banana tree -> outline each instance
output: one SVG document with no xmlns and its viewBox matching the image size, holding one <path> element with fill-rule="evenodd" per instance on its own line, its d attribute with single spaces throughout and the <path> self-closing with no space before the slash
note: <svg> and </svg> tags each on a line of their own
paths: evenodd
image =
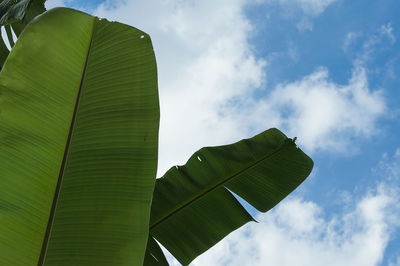
<svg viewBox="0 0 400 266">
<path fill-rule="evenodd" d="M 312 160 L 299 149 L 294 142 L 275 128 L 230 145 L 201 148 L 182 166 L 173 167 L 161 178 L 156 180 L 159 116 L 156 61 L 149 35 L 135 28 L 116 22 L 109 22 L 72 9 L 58 8 L 46 12 L 30 22 L 23 31 L 7 58 L 0 74 L 0 265 L 168 265 L 158 242 L 168 249 L 184 266 L 233 231 L 253 219 L 237 199 L 238 195 L 263 213 L 270 210 L 299 185 L 309 174 L 313 166 Z"/>
</svg>

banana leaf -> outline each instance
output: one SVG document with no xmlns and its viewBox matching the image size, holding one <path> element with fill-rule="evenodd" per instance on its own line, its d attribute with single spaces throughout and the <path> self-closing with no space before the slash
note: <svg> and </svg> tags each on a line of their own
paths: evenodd
<svg viewBox="0 0 400 266">
<path fill-rule="evenodd" d="M 139 265 L 143 264 L 149 229 L 150 208 L 156 173 L 159 115 L 156 64 L 150 37 L 138 29 L 118 23 L 99 19 L 81 12 L 65 8 L 57 8 L 47 12 L 31 22 L 19 37 L 0 74 L 0 265 Z"/>
<path fill-rule="evenodd" d="M 218 242 L 228 234 L 250 221 L 255 221 L 238 200 L 239 196 L 261 212 L 266 212 L 276 205 L 305 180 L 312 170 L 313 161 L 296 146 L 295 142 L 276 129 L 270 129 L 249 139 L 245 139 L 230 145 L 203 148 L 192 155 L 185 165 L 173 167 L 161 178 L 156 180 L 150 219 L 150 237 L 154 237 L 178 259 L 183 265 L 187 265 L 195 258 Z M 148 265 L 165 265 L 162 261 L 155 242 L 147 250 L 147 254 L 153 254 L 160 263 L 154 263 Z"/>
</svg>

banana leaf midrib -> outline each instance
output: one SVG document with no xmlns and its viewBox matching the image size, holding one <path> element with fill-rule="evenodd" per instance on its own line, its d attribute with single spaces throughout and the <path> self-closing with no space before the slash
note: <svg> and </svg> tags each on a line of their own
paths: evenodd
<svg viewBox="0 0 400 266">
<path fill-rule="evenodd" d="M 86 75 L 86 71 L 93 41 L 93 34 L 95 30 L 95 26 L 98 19 L 97 17 L 94 17 L 90 40 L 82 72 L 78 91 L 71 121 L 70 127 L 67 138 L 62 161 L 60 167 L 59 176 L 58 178 L 51 209 L 50 210 L 49 218 L 46 229 L 41 251 L 38 262 L 38 266 L 43 265 L 45 259 L 48 243 L 50 236 L 58 199 L 62 183 L 63 176 L 68 156 L 70 146 L 73 132 L 79 105 L 80 98 Z"/>
<path fill-rule="evenodd" d="M 263 157 L 257 161 L 241 170 L 235 174 L 231 176 L 226 178 L 212 187 L 201 192 L 176 208 L 168 214 L 165 215 L 157 221 L 149 226 L 150 231 L 166 220 L 170 217 L 178 212 L 194 203 L 198 200 L 205 196 L 209 193 L 220 187 L 226 183 L 239 176 L 246 171 L 256 166 L 265 160 L 272 157 L 281 151 L 289 145 L 295 145 L 291 139 L 287 138 L 278 148 L 271 153 Z"/>
</svg>

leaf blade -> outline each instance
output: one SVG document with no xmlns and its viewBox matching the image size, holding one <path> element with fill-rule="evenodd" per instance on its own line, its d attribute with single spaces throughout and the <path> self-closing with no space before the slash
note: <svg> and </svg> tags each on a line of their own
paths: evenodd
<svg viewBox="0 0 400 266">
<path fill-rule="evenodd" d="M 216 243 L 232 231 L 252 220 L 251 216 L 241 221 L 241 214 L 230 214 L 244 207 L 232 196 L 235 201 L 228 204 L 219 204 L 226 198 L 227 188 L 239 195 L 261 211 L 266 211 L 275 205 L 303 181 L 309 174 L 312 168 L 312 160 L 299 150 L 291 140 L 287 139 L 285 135 L 276 129 L 271 129 L 251 138 L 230 145 L 202 148 L 193 155 L 183 167 L 171 168 L 162 178 L 157 179 L 154 193 L 150 226 L 150 234 L 162 244 L 184 265 L 190 263 L 193 259 Z M 271 176 L 266 175 L 266 170 L 271 170 L 274 164 L 278 165 Z M 279 169 L 286 164 L 295 171 L 283 171 Z M 272 196 L 262 196 L 267 193 L 272 193 Z M 252 191 L 256 192 L 255 196 L 251 196 Z M 232 224 L 232 220 L 236 220 L 237 224 Z M 213 223 L 221 223 L 217 226 L 213 226 Z M 264 179 L 265 182 L 256 182 Z M 292 180 L 293 184 L 287 183 Z M 286 179 L 281 178 L 287 175 Z M 209 237 L 210 233 L 213 237 Z"/>
<path fill-rule="evenodd" d="M 85 38 L 88 28 L 82 27 L 80 32 L 75 32 L 71 29 L 66 29 L 64 34 L 71 35 L 76 34 L 77 40 L 71 50 L 71 43 L 65 42 L 63 37 L 57 36 L 47 41 L 47 55 L 43 51 L 45 44 L 36 41 L 36 32 L 41 25 L 33 24 L 30 29 L 16 44 L 0 74 L 1 104 L 1 112 L 0 163 L 2 187 L 0 195 L 6 200 L 18 206 L 20 210 L 12 215 L 4 212 L 0 220 L 2 233 L 1 248 L 4 252 L 0 258 L 0 264 L 11 265 L 15 264 L 26 265 L 37 263 L 45 231 L 59 171 L 68 133 L 81 72 L 89 39 Z M 56 72 L 55 69 L 63 69 L 62 62 L 56 60 L 58 53 L 53 47 L 58 47 L 68 52 L 70 71 L 66 71 L 62 74 Z M 81 25 L 86 25 L 86 20 L 77 15 L 74 19 Z M 41 27 L 42 34 L 50 36 L 52 32 L 49 28 Z M 24 49 L 24 42 L 29 43 L 30 49 Z M 13 259 L 12 264 L 6 264 L 3 260 L 7 261 Z M 39 82 L 35 77 L 42 77 Z M 54 26 L 61 25 L 55 22 Z M 64 86 L 57 86 L 57 83 Z"/>
<path fill-rule="evenodd" d="M 150 205 L 156 170 L 159 112 L 155 57 L 149 36 L 141 31 L 126 25 L 96 19 L 84 13 L 63 8 L 58 8 L 45 13 L 26 28 L 14 48 L 0 76 L 2 106 L 0 129 L 6 135 L 0 135 L 0 158 L 5 159 L 0 162 L 1 176 L 0 199 L 5 211 L 1 213 L 0 226 L 2 233 L 0 240 L 0 249 L 7 252 L 0 254 L 0 265 L 29 265 L 37 263 L 47 225 L 61 163 L 64 153 L 80 83 L 84 80 L 75 123 L 67 156 L 58 200 L 55 205 L 54 220 L 50 227 L 49 242 L 43 246 L 43 265 L 114 265 L 142 264 L 147 241 Z M 86 65 L 85 60 L 93 33 L 93 46 Z M 21 188 L 30 199 L 24 199 L 25 205 L 21 203 Z M 31 130 L 40 137 L 32 138 Z M 20 227 L 29 229 L 21 233 Z M 27 44 L 31 49 L 22 49 Z M 23 140 L 29 140 L 29 144 L 24 144 Z M 50 168 L 46 173 L 42 167 Z M 92 21 L 97 21 L 94 29 Z M 38 202 L 41 194 L 44 199 Z"/>
<path fill-rule="evenodd" d="M 49 249 L 46 259 L 49 264 L 85 265 L 92 263 L 99 265 L 130 265 L 143 263 L 148 233 L 149 213 L 156 169 L 158 137 L 158 100 L 155 73 L 155 61 L 149 35 L 118 23 L 110 23 L 103 20 L 98 22 L 94 35 L 92 55 L 89 59 L 87 75 L 77 116 L 76 127 L 72 141 L 70 154 L 60 195 L 59 210 L 57 208 Z M 69 256 L 72 253 L 83 252 L 87 254 L 93 254 L 105 249 L 110 249 L 114 254 L 86 258 Z M 64 222 L 78 211 L 81 227 L 76 226 L 77 217 L 68 225 Z M 85 168 L 85 176 L 81 176 L 76 169 Z M 103 65 L 106 59 L 113 67 Z M 117 31 L 118 27 L 123 27 L 124 31 Z M 96 183 L 91 182 L 92 177 L 97 179 Z M 70 238 L 70 234 L 75 234 L 75 238 Z M 79 196 L 84 193 L 84 200 Z M 81 211 L 87 209 L 91 211 Z"/>
</svg>

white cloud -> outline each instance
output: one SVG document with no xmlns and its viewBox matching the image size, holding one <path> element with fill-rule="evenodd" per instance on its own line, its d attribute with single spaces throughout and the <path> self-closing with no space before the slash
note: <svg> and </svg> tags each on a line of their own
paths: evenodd
<svg viewBox="0 0 400 266">
<path fill-rule="evenodd" d="M 252 126 L 259 131 L 266 123 L 280 128 L 290 136 L 297 136 L 301 147 L 310 153 L 319 150 L 328 150 L 332 152 L 342 152 L 353 153 L 357 149 L 356 138 L 369 138 L 379 132 L 376 125 L 378 119 L 385 113 L 385 102 L 381 91 L 373 91 L 369 88 L 365 70 L 360 67 L 353 70 L 353 76 L 346 85 L 339 85 L 330 80 L 326 69 L 322 68 L 296 82 L 278 85 L 267 97 L 258 100 L 250 99 L 243 111 L 239 107 L 235 110 L 237 118 L 241 120 L 240 124 Z"/>
<path fill-rule="evenodd" d="M 284 18 L 288 18 L 297 20 L 295 25 L 299 31 L 313 31 L 313 26 L 312 19 L 320 15 L 332 4 L 338 0 L 257 0 L 256 3 L 260 4 L 265 3 L 268 5 L 276 6 L 277 5 L 281 7 L 279 15 Z"/>
<path fill-rule="evenodd" d="M 255 58 L 247 39 L 252 27 L 242 11 L 246 1 L 236 0 L 202 1 L 153 1 L 123 1 L 113 2 L 111 9 L 108 3 L 101 5 L 95 13 L 100 16 L 130 24 L 147 32 L 151 35 L 158 63 L 161 116 L 160 141 L 160 160 L 159 173 L 163 173 L 168 167 L 178 163 L 183 164 L 195 150 L 207 145 L 215 145 L 237 140 L 248 135 L 248 126 L 239 124 L 235 114 L 224 114 L 224 110 L 231 110 L 230 106 L 235 102 L 243 98 L 248 98 L 254 90 L 264 82 L 264 60 Z"/>
<path fill-rule="evenodd" d="M 397 42 L 396 37 L 393 32 L 394 30 L 392 24 L 390 23 L 383 24 L 379 27 L 373 30 L 372 33 L 367 33 L 365 29 L 362 31 L 348 32 L 344 39 L 342 47 L 343 51 L 347 53 L 350 58 L 353 58 L 353 64 L 359 67 L 361 66 L 369 70 L 372 78 L 379 77 L 378 79 L 385 80 L 384 83 L 388 80 L 393 80 L 397 78 L 396 64 L 399 58 L 399 55 L 394 55 L 387 59 L 385 55 L 394 48 L 394 44 Z M 382 60 L 387 60 L 383 64 Z"/>
<path fill-rule="evenodd" d="M 386 24 L 382 25 L 362 43 L 361 49 L 356 53 L 355 64 L 358 65 L 366 65 L 373 60 L 376 56 L 377 51 L 385 49 L 387 45 L 385 42 L 389 41 L 392 46 L 396 41 L 396 39 L 393 33 L 393 28 L 390 22 Z M 346 44 L 347 38 L 345 39 L 344 45 Z M 353 38 L 354 42 L 356 38 Z"/>
<path fill-rule="evenodd" d="M 362 35 L 362 33 L 360 32 L 350 32 L 346 35 L 342 48 L 345 51 L 347 51 L 351 45 L 355 43 L 357 39 L 359 39 Z"/>
<path fill-rule="evenodd" d="M 172 165 L 183 164 L 192 153 L 203 146 L 226 144 L 255 134 L 271 127 L 278 127 L 291 137 L 297 136 L 302 147 L 311 152 L 322 149 L 333 152 L 354 150 L 354 138 L 368 137 L 376 133 L 376 122 L 385 111 L 385 103 L 380 91 L 373 91 L 369 88 L 365 71 L 361 66 L 354 70 L 353 76 L 346 85 L 339 85 L 330 80 L 326 69 L 321 68 L 298 81 L 263 90 L 259 89 L 265 86 L 265 61 L 254 56 L 248 37 L 252 30 L 252 25 L 243 13 L 246 1 L 240 0 L 195 1 L 108 1 L 100 5 L 94 13 L 99 16 L 129 24 L 148 32 L 152 38 L 158 65 L 161 114 L 159 162 L 159 175 L 164 173 Z M 315 5 L 316 10 L 321 10 L 333 1 L 317 2 L 311 1 L 307 5 Z"/>
<path fill-rule="evenodd" d="M 299 56 L 298 47 L 292 42 L 291 41 L 288 45 L 288 50 L 287 54 L 292 61 L 296 63 L 299 61 Z"/>
<path fill-rule="evenodd" d="M 387 153 L 383 154 L 380 162 L 379 163 L 378 167 L 373 169 L 376 175 L 377 175 L 392 182 L 400 182 L 400 148 L 397 148 L 392 156 L 391 156 Z"/>
<path fill-rule="evenodd" d="M 341 86 L 329 80 L 327 70 L 319 69 L 299 81 L 277 87 L 267 92 L 258 89 L 265 85 L 264 60 L 256 58 L 248 41 L 252 26 L 242 12 L 247 1 L 236 0 L 202 1 L 152 1 L 112 1 L 101 4 L 95 12 L 98 16 L 120 21 L 137 27 L 149 33 L 152 37 L 158 64 L 161 113 L 159 174 L 163 173 L 172 165 L 184 163 L 194 151 L 204 146 L 223 144 L 239 140 L 271 127 L 281 128 L 291 137 L 298 136 L 300 143 L 306 150 L 329 149 L 333 151 L 345 151 L 347 146 L 354 137 L 367 137 L 374 133 L 376 121 L 384 111 L 385 104 L 380 92 L 374 92 L 369 89 L 365 72 L 362 68 L 355 70 L 353 77 L 346 86 Z M 329 5 L 332 1 L 316 3 L 312 1 L 307 4 L 321 10 Z M 258 96 L 253 99 L 255 90 Z M 304 6 L 307 2 L 300 1 Z"/>
<path fill-rule="evenodd" d="M 66 3 L 64 3 L 68 1 L 58 0 L 48 0 L 45 2 L 45 6 L 47 10 L 57 7 L 62 7 L 66 6 Z"/>
<path fill-rule="evenodd" d="M 392 23 L 387 23 L 386 25 L 382 25 L 380 28 L 380 33 L 383 35 L 387 36 L 391 41 L 393 44 L 396 40 L 396 39 L 393 33 L 393 28 L 391 24 Z"/>
<path fill-rule="evenodd" d="M 280 4 L 288 5 L 292 5 L 296 6 L 296 5 L 302 9 L 304 13 L 308 15 L 315 16 L 319 15 L 324 12 L 326 8 L 337 0 L 278 0 Z"/>
<path fill-rule="evenodd" d="M 280 110 L 280 114 L 275 114 L 280 117 L 280 126 L 286 129 L 289 135 L 294 136 L 298 136 L 300 142 L 306 150 L 312 151 L 319 149 L 332 149 L 336 151 L 349 151 L 355 147 L 347 147 L 355 139 L 359 137 L 368 137 L 377 132 L 375 121 L 385 112 L 385 106 L 381 91 L 371 91 L 368 86 L 366 74 L 364 68 L 358 68 L 354 70 L 352 77 L 347 85 L 339 85 L 329 80 L 327 69 L 322 68 L 296 82 L 279 86 L 275 89 L 267 100 L 259 103 L 269 105 L 271 109 Z"/>
</svg>

